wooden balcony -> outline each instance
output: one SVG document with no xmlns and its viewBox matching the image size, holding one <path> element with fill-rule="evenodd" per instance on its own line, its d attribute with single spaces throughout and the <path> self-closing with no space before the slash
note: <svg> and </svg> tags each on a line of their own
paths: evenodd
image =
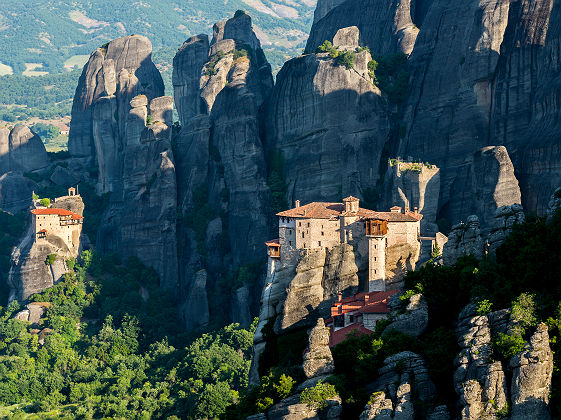
<svg viewBox="0 0 561 420">
<path fill-rule="evenodd" d="M 387 235 L 388 229 L 387 221 L 383 220 L 365 220 L 366 236 L 380 236 Z"/>
</svg>

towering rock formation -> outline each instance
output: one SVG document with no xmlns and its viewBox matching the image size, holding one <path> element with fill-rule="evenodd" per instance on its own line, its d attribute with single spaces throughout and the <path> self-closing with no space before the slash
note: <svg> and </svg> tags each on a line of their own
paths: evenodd
<svg viewBox="0 0 561 420">
<path fill-rule="evenodd" d="M 112 192 L 110 206 L 104 215 L 97 241 L 98 250 L 102 252 L 115 252 L 124 257 L 135 256 L 158 272 L 163 287 L 170 289 L 177 288 L 177 258 L 176 241 L 177 193 L 174 160 L 171 148 L 171 133 L 173 102 L 171 97 L 163 97 L 164 87 L 162 78 L 151 59 L 152 47 L 150 41 L 145 37 L 134 35 L 112 41 L 93 52 L 84 69 L 74 98 L 69 145 L 69 150 L 73 158 L 71 163 L 84 171 L 96 164 L 98 173 L 97 188 L 99 193 Z"/>
<path fill-rule="evenodd" d="M 160 74 L 151 59 L 152 46 L 149 40 L 143 36 L 133 35 L 114 40 L 95 50 L 83 70 L 75 95 L 72 110 L 72 121 L 69 138 L 69 151 L 74 158 L 82 158 L 88 164 L 93 164 L 98 161 L 100 172 L 100 191 L 113 191 L 112 182 L 118 175 L 114 174 L 114 166 L 118 166 L 118 160 L 124 145 L 123 140 L 132 98 L 140 94 L 145 94 L 149 101 L 164 94 L 164 85 Z"/>
<path fill-rule="evenodd" d="M 245 14 L 240 14 L 230 20 L 217 23 L 213 29 L 213 38 L 210 43 L 205 35 L 193 36 L 181 47 L 174 59 L 173 79 L 176 103 L 182 126 L 181 134 L 177 138 L 177 152 L 179 203 L 185 221 L 180 228 L 185 239 L 182 245 L 183 255 L 180 265 L 182 289 L 188 290 L 196 272 L 205 267 L 210 277 L 206 287 L 213 288 L 221 275 L 231 275 L 237 267 L 264 260 L 265 254 L 263 243 L 268 237 L 269 191 L 266 183 L 267 169 L 260 129 L 262 122 L 262 107 L 273 85 L 271 70 L 252 27 L 251 18 Z M 198 316 L 186 307 L 185 319 Z M 194 225 L 188 220 L 194 217 L 199 225 Z M 215 242 L 205 243 L 209 237 L 213 237 Z M 206 254 L 203 262 L 202 254 Z"/>
<path fill-rule="evenodd" d="M 316 201 L 339 201 L 342 196 L 350 195 L 361 196 L 364 190 L 374 187 L 379 177 L 379 165 L 384 147 L 389 139 L 390 123 L 386 101 L 382 99 L 380 90 L 374 85 L 367 68 L 371 57 L 368 51 L 357 52 L 353 69 L 340 65 L 327 54 L 310 54 L 288 61 L 277 76 L 277 83 L 272 94 L 267 117 L 267 144 L 270 149 L 280 151 L 284 159 L 289 201 L 298 199 L 305 202 Z M 345 41 L 345 49 L 358 50 L 358 28 L 350 28 L 352 37 L 345 28 L 346 36 L 334 37 Z M 348 40 L 354 38 L 355 45 L 348 45 Z"/>
</svg>

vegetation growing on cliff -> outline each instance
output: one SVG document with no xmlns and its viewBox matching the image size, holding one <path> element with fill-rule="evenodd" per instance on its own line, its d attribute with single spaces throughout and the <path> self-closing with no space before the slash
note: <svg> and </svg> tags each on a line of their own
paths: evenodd
<svg viewBox="0 0 561 420">
<path fill-rule="evenodd" d="M 0 311 L 0 405 L 10 406 L 10 417 L 21 415 L 25 412 L 42 412 L 51 415 L 84 418 L 101 417 L 124 418 L 165 418 L 171 416 L 186 418 L 219 417 L 237 400 L 239 392 L 247 387 L 253 333 L 255 326 L 247 330 L 233 324 L 213 333 L 200 336 L 189 344 L 188 338 L 182 331 L 171 296 L 160 289 L 156 273 L 133 258 L 122 265 L 116 257 L 101 257 L 86 251 L 62 282 L 40 294 L 34 295 L 31 301 L 51 303 L 44 320 L 33 326 L 13 318 L 20 306 L 16 301 Z"/>
</svg>

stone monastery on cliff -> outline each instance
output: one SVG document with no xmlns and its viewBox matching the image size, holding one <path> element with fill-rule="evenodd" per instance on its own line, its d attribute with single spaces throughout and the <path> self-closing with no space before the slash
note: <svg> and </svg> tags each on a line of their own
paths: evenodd
<svg viewBox="0 0 561 420">
<path fill-rule="evenodd" d="M 334 203 L 314 202 L 301 206 L 299 201 L 296 201 L 296 208 L 278 213 L 279 221 L 279 238 L 266 243 L 270 262 L 274 266 L 275 260 L 294 261 L 303 253 L 316 248 L 329 248 L 344 243 L 368 247 L 368 292 L 386 291 L 386 252 L 387 248 L 400 243 L 407 243 L 420 250 L 420 222 L 423 216 L 417 211 L 404 211 L 399 207 L 394 207 L 388 212 L 380 212 L 359 208 L 360 200 L 351 196 L 344 199 L 342 203 Z"/>
<path fill-rule="evenodd" d="M 44 239 L 51 236 L 55 236 L 61 239 L 70 250 L 77 249 L 80 243 L 80 236 L 84 219 L 81 215 L 65 209 L 52 207 L 37 207 L 31 210 L 32 216 L 32 226 L 35 236 L 36 241 Z M 68 189 L 68 197 L 77 197 L 75 188 Z M 56 207 L 56 199 L 54 204 Z"/>
</svg>

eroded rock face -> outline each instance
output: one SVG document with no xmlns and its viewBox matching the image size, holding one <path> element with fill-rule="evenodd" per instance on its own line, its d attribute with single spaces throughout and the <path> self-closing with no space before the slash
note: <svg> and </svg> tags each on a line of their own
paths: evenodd
<svg viewBox="0 0 561 420">
<path fill-rule="evenodd" d="M 386 328 L 383 332 L 388 332 L 395 330 L 411 336 L 419 337 L 426 329 L 428 324 L 428 306 L 424 298 L 421 294 L 416 294 L 411 297 L 405 309 L 405 313 L 399 314 L 395 310 L 394 319 Z"/>
<path fill-rule="evenodd" d="M 275 332 L 279 333 L 287 329 L 299 326 L 314 326 L 318 316 L 329 316 L 329 308 L 339 291 L 346 295 L 350 295 L 357 292 L 359 282 L 353 249 L 351 245 L 342 244 L 330 249 L 320 249 L 312 250 L 302 258 L 296 267 L 296 275 L 291 279 L 287 290 L 277 305 L 282 310 L 277 310 L 278 317 L 275 326 Z"/>
<path fill-rule="evenodd" d="M 372 386 L 375 390 L 360 417 L 361 420 L 385 419 L 399 418 L 405 420 L 412 420 L 421 414 L 416 412 L 412 401 L 417 400 L 430 412 L 434 412 L 431 407 L 436 397 L 436 389 L 429 376 L 428 371 L 421 356 L 411 352 L 402 352 L 389 357 L 384 360 L 384 366 L 379 369 L 378 376 Z"/>
<path fill-rule="evenodd" d="M 454 222 L 464 220 L 471 215 L 477 215 L 483 231 L 488 233 L 493 225 L 493 218 L 497 209 L 507 206 L 521 205 L 521 193 L 508 152 L 504 146 L 488 146 L 478 151 L 464 164 L 452 186 L 452 191 L 446 216 Z"/>
<path fill-rule="evenodd" d="M 95 162 L 97 157 L 100 166 L 106 165 L 105 160 L 111 158 L 110 154 L 103 157 L 98 156 L 100 149 L 109 146 L 116 150 L 123 145 L 123 136 L 126 126 L 130 102 L 136 95 L 145 94 L 149 101 L 164 94 L 164 85 L 160 74 L 151 59 L 152 45 L 146 37 L 133 35 L 111 41 L 93 52 L 81 75 L 74 99 L 72 111 L 72 122 L 69 137 L 69 151 L 72 156 Z M 97 111 L 98 117 L 94 117 L 94 106 L 102 97 L 104 105 Z M 96 130 L 94 124 L 95 120 L 105 122 Z"/>
<path fill-rule="evenodd" d="M 458 258 L 464 255 L 472 255 L 479 259 L 484 256 L 486 247 L 484 239 L 481 233 L 479 220 L 477 216 L 473 215 L 468 217 L 466 223 L 460 223 L 454 226 L 448 236 L 448 241 L 445 245 L 442 253 L 444 264 L 448 265 L 452 265 L 456 262 Z"/>
<path fill-rule="evenodd" d="M 367 45 L 372 52 L 378 55 L 384 55 L 401 52 L 407 54 L 411 53 L 419 30 L 414 24 L 411 17 L 411 2 L 407 0 L 396 3 L 389 3 L 377 0 L 360 0 L 334 1 L 318 1 L 318 7 L 306 48 L 306 52 L 311 53 L 326 40 L 331 41 L 338 30 L 346 27 L 355 26 L 359 28 L 361 45 Z"/>
<path fill-rule="evenodd" d="M 182 314 L 188 332 L 203 328 L 209 323 L 209 316 L 208 299 L 206 290 L 207 280 L 207 273 L 204 269 L 198 272 L 191 288 L 190 288 L 188 297 L 183 306 Z"/>
<path fill-rule="evenodd" d="M 178 286 L 177 250 L 176 241 L 177 194 L 174 159 L 171 147 L 171 128 L 162 121 L 153 120 L 152 125 L 147 125 L 148 107 L 147 96 L 141 95 L 131 100 L 123 141 L 125 146 L 120 159 L 120 165 L 116 168 L 119 175 L 112 187 L 113 191 L 109 207 L 105 212 L 98 236 L 97 246 L 100 251 L 106 253 L 118 252 L 122 257 L 135 256 L 158 273 L 162 287 L 175 291 Z M 172 108 L 171 98 L 158 98 L 155 106 L 150 103 L 150 109 L 161 119 L 167 120 Z"/>
<path fill-rule="evenodd" d="M 492 354 L 491 333 L 506 332 L 506 321 L 509 314 L 505 311 L 501 311 L 485 316 L 476 316 L 474 305 L 469 305 L 460 313 L 457 329 L 458 343 L 462 349 L 455 361 L 457 367 L 454 377 L 454 384 L 456 391 L 460 397 L 461 419 L 479 419 L 485 417 L 492 417 L 499 411 L 504 409 L 507 405 L 507 388 L 504 370 L 500 361 L 492 362 Z"/>
<path fill-rule="evenodd" d="M 440 169 L 434 165 L 416 164 L 405 162 L 396 162 L 389 165 L 384 181 L 385 207 L 390 208 L 395 205 L 412 210 L 416 208 L 423 216 L 421 223 L 421 234 L 425 236 L 433 236 L 438 230 L 436 223 L 439 209 L 440 183 Z"/>
<path fill-rule="evenodd" d="M 551 389 L 551 380 L 553 369 L 553 355 L 549 343 L 548 327 L 542 323 L 531 338 L 530 342 L 520 354 L 511 359 L 510 366 L 513 370 L 513 376 L 511 390 L 512 411 L 511 420 L 520 420 L 530 418 L 542 419 L 546 420 L 551 418 L 548 407 Z"/>
<path fill-rule="evenodd" d="M 305 55 L 288 61 L 279 73 L 267 112 L 267 143 L 271 150 L 279 150 L 284 158 L 289 203 L 297 199 L 305 202 L 318 201 L 337 202 L 341 196 L 351 195 L 360 196 L 367 187 L 374 187 L 379 177 L 379 162 L 389 134 L 390 124 L 386 109 L 386 102 L 368 74 L 367 66 L 371 55 L 366 51 L 357 53 L 353 70 L 339 65 L 326 54 Z"/>
<path fill-rule="evenodd" d="M 310 331 L 308 341 L 308 347 L 304 357 L 303 369 L 307 378 L 311 378 L 331 374 L 334 370 L 334 364 L 333 359 L 329 345 L 329 338 L 330 332 L 329 328 L 326 328 L 323 318 L 319 318 L 315 327 Z"/>
<path fill-rule="evenodd" d="M 314 408 L 300 402 L 300 393 L 283 400 L 269 409 L 266 414 L 266 418 L 269 420 L 291 420 L 314 419 L 326 418 L 332 420 L 339 420 L 342 411 L 341 401 L 339 397 L 327 401 L 327 408 L 320 412 Z"/>
</svg>

